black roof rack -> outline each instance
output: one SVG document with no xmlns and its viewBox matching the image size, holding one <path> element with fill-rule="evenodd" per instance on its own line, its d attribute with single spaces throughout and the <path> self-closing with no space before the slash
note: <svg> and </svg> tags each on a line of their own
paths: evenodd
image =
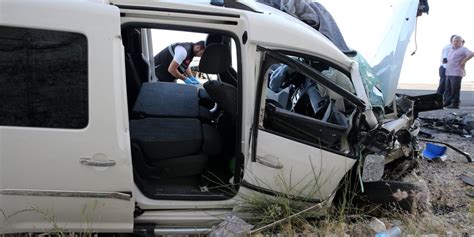
<svg viewBox="0 0 474 237">
<path fill-rule="evenodd" d="M 223 6 L 227 8 L 231 8 L 236 9 L 248 11 L 258 13 L 263 13 L 258 11 L 257 11 L 246 5 L 235 0 L 210 0 L 210 4 L 216 6 Z"/>
<path fill-rule="evenodd" d="M 211 0 L 210 3 L 211 5 L 220 6 L 224 6 L 224 0 Z"/>
</svg>

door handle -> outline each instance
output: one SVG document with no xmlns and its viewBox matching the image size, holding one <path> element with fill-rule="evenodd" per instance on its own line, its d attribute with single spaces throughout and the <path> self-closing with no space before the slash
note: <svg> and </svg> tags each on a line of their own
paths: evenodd
<svg viewBox="0 0 474 237">
<path fill-rule="evenodd" d="M 283 167 L 283 165 L 279 162 L 277 158 L 272 156 L 268 156 L 268 155 L 263 157 L 257 155 L 256 158 L 256 162 L 269 167 L 276 169 L 282 169 Z"/>
<path fill-rule="evenodd" d="M 117 163 L 113 160 L 109 160 L 103 161 L 94 160 L 91 158 L 81 158 L 80 160 L 80 164 L 88 166 L 106 167 L 114 166 Z"/>
</svg>

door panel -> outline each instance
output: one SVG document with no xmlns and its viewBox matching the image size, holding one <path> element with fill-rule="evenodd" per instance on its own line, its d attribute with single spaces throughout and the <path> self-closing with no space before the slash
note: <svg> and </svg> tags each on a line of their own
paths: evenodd
<svg viewBox="0 0 474 237">
<path fill-rule="evenodd" d="M 246 164 L 243 186 L 254 191 L 276 195 L 287 195 L 302 200 L 322 201 L 328 199 L 336 191 L 341 180 L 357 161 L 348 142 L 348 135 L 351 128 L 353 119 L 359 108 L 364 108 L 364 104 L 355 94 L 355 90 L 349 76 L 351 72 L 346 72 L 328 63 L 331 60 L 317 59 L 302 56 L 296 53 L 290 57 L 283 53 L 258 47 L 265 52 L 260 74 L 257 96 L 252 138 L 252 160 Z M 281 96 L 282 92 L 288 95 Z"/>
<path fill-rule="evenodd" d="M 264 131 L 258 130 L 258 141 L 256 153 L 256 162 L 249 162 L 246 168 L 244 178 L 246 182 L 259 187 L 281 193 L 291 194 L 293 196 L 322 200 L 327 199 L 334 191 L 337 187 L 341 179 L 349 169 L 351 169 L 356 160 L 350 159 L 343 156 L 326 151 Z"/>
<path fill-rule="evenodd" d="M 2 104 L 0 110 L 0 207 L 8 218 L 0 224 L 2 232 L 45 231 L 54 224 L 44 214 L 54 216 L 56 223 L 70 231 L 83 231 L 86 224 L 90 226 L 90 231 L 132 230 L 134 201 L 130 196 L 132 183 L 132 177 L 128 128 L 124 84 L 124 63 L 120 35 L 120 18 L 118 8 L 109 5 L 89 2 L 27 1 L 12 1 L 2 1 L 0 24 L 0 54 L 11 61 L 0 60 L 0 64 L 3 69 L 0 73 L 0 100 Z"/>
</svg>

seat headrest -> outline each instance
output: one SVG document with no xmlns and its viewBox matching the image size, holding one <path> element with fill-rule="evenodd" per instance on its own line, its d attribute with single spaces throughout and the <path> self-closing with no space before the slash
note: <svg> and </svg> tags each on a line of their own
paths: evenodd
<svg viewBox="0 0 474 237">
<path fill-rule="evenodd" d="M 214 74 L 218 74 L 227 71 L 231 66 L 231 54 L 230 47 L 226 45 L 222 44 L 209 44 L 205 49 L 199 63 L 199 71 L 205 73 Z"/>
<path fill-rule="evenodd" d="M 214 34 L 209 34 L 206 39 L 206 46 L 212 44 L 218 43 L 222 43 L 223 42 L 223 38 L 222 35 Z"/>
</svg>

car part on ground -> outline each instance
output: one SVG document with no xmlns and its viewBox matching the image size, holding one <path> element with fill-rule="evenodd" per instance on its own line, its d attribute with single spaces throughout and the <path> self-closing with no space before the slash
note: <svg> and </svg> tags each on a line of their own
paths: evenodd
<svg viewBox="0 0 474 237">
<path fill-rule="evenodd" d="M 432 129 L 444 132 L 456 134 L 463 136 L 467 138 L 471 138 L 473 134 L 474 126 L 474 115 L 467 113 L 460 114 L 456 113 L 451 113 L 448 117 L 442 118 L 431 118 L 419 117 L 422 122 L 422 126 L 426 128 Z"/>
<path fill-rule="evenodd" d="M 465 183 L 471 186 L 474 186 L 474 178 L 465 174 L 464 174 L 460 176 L 461 180 Z"/>
<path fill-rule="evenodd" d="M 439 141 L 427 139 L 421 138 L 418 139 L 421 141 L 436 143 L 443 144 L 454 150 L 464 156 L 465 156 L 468 162 L 472 162 L 472 160 L 471 156 L 467 153 L 461 150 L 446 142 Z"/>
</svg>

